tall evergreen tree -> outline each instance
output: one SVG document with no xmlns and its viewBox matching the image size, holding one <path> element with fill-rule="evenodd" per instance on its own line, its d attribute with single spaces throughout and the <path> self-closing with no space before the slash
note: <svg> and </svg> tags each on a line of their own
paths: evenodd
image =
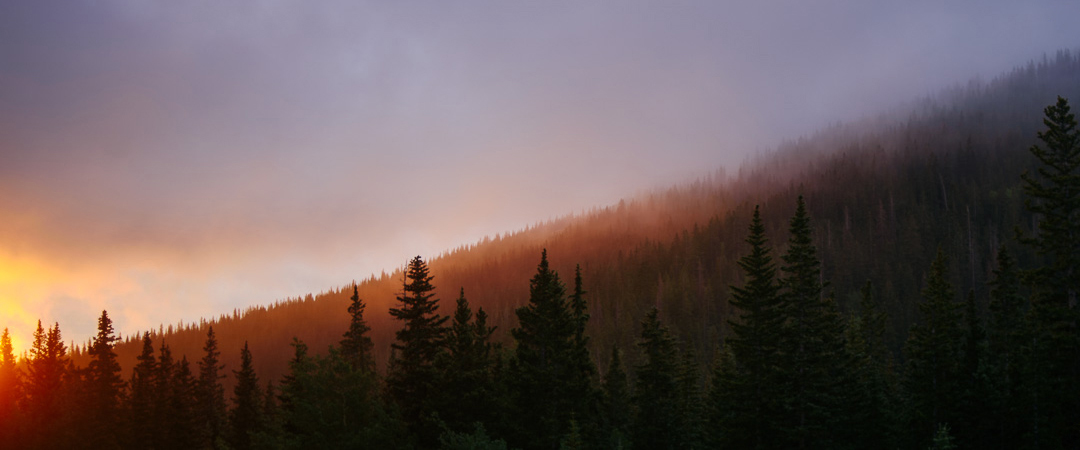
<svg viewBox="0 0 1080 450">
<path fill-rule="evenodd" d="M 676 340 L 659 320 L 657 308 L 653 308 L 642 322 L 641 339 L 638 344 L 645 356 L 644 362 L 637 367 L 633 399 L 635 415 L 631 430 L 634 449 L 671 449 L 680 448 L 683 443 L 680 431 L 682 427 L 679 397 L 679 377 L 680 363 Z"/>
<path fill-rule="evenodd" d="M 873 296 L 873 285 L 868 280 L 861 290 L 860 309 L 859 314 L 853 315 L 847 329 L 847 350 L 852 363 L 852 372 L 857 386 L 846 397 L 846 404 L 843 410 L 851 425 L 842 430 L 845 436 L 844 440 L 855 448 L 896 448 L 896 429 L 898 395 L 896 379 L 892 371 L 892 362 L 884 341 L 887 320 L 885 313 L 879 310 Z"/>
<path fill-rule="evenodd" d="M 498 413 L 496 402 L 496 383 L 497 347 L 489 340 L 496 328 L 487 326 L 487 317 L 482 308 L 478 309 L 475 318 L 462 288 L 459 296 L 447 338 L 447 351 L 440 363 L 445 392 L 444 399 L 450 401 L 439 406 L 440 418 L 444 420 L 448 429 L 455 432 L 467 432 L 474 429 L 477 422 L 490 424 L 494 422 Z"/>
<path fill-rule="evenodd" d="M 87 425 L 88 435 L 83 437 L 92 448 L 113 448 L 119 445 L 120 424 L 123 418 L 120 408 L 121 397 L 124 383 L 120 375 L 121 369 L 114 350 L 114 343 L 119 340 L 115 335 L 112 323 L 105 310 L 98 320 L 98 331 L 88 352 L 91 359 L 87 373 L 87 393 L 91 413 L 86 417 L 89 421 Z"/>
<path fill-rule="evenodd" d="M 784 275 L 780 282 L 781 312 L 785 321 L 781 331 L 781 385 L 784 390 L 783 402 L 785 411 L 782 426 L 789 445 L 795 448 L 831 448 L 840 444 L 838 434 L 844 425 L 845 418 L 838 414 L 844 402 L 844 394 L 850 391 L 853 381 L 847 364 L 844 340 L 844 324 L 832 298 L 824 296 L 821 270 L 816 248 L 813 243 L 809 216 L 803 197 L 799 195 L 795 214 L 790 221 L 788 248 L 782 258 L 784 262 L 781 269 Z"/>
<path fill-rule="evenodd" d="M 155 381 L 159 373 L 158 365 L 150 335 L 147 331 L 143 337 L 143 347 L 128 383 L 128 395 L 126 403 L 127 425 L 129 432 L 124 434 L 125 444 L 130 448 L 140 448 L 155 447 L 156 433 L 161 432 L 156 428 L 155 400 L 160 394 L 156 389 Z"/>
<path fill-rule="evenodd" d="M 170 392 L 171 411 L 173 415 L 168 419 L 168 426 L 169 445 L 162 448 L 182 449 L 198 447 L 202 440 L 199 431 L 203 425 L 202 418 L 198 415 L 200 409 L 198 380 L 191 371 L 191 366 L 185 354 L 175 366 L 175 375 Z"/>
<path fill-rule="evenodd" d="M 593 395 L 591 374 L 583 373 L 584 365 L 579 359 L 583 356 L 588 357 L 587 351 L 579 350 L 577 336 L 579 325 L 584 322 L 583 315 L 575 314 L 573 307 L 567 300 L 564 286 L 556 272 L 551 270 L 544 250 L 536 273 L 530 281 L 529 304 L 516 310 L 520 326 L 510 331 L 517 345 L 510 369 L 510 377 L 516 397 L 515 401 L 519 416 L 520 431 L 517 441 L 510 444 L 530 448 L 556 448 L 569 432 L 571 419 L 590 417 Z"/>
<path fill-rule="evenodd" d="M 46 331 L 39 320 L 33 336 L 33 342 L 29 353 L 30 357 L 27 363 L 22 410 L 26 411 L 29 429 L 36 430 L 53 429 L 64 411 L 62 403 L 62 390 L 69 381 L 70 363 L 67 354 L 67 349 L 62 339 L 58 323 Z M 33 447 L 33 442 L 51 438 L 56 435 L 39 434 L 27 437 L 28 446 Z"/>
<path fill-rule="evenodd" d="M 907 371 L 905 382 L 909 405 L 908 412 L 910 436 L 914 446 L 922 448 L 927 446 L 939 427 L 956 422 L 956 401 L 960 386 L 958 376 L 962 337 L 960 305 L 954 301 L 954 291 L 948 280 L 947 259 L 940 249 L 931 265 L 923 293 L 924 301 L 919 304 L 920 322 L 913 326 L 906 343 Z"/>
<path fill-rule="evenodd" d="M 601 410 L 604 420 L 603 435 L 606 439 L 606 444 L 602 447 L 616 449 L 630 449 L 631 403 L 628 379 L 621 360 L 620 353 L 617 346 L 613 346 L 611 359 L 603 379 L 602 388 L 603 393 Z"/>
<path fill-rule="evenodd" d="M 776 265 L 773 261 L 759 207 L 755 207 L 745 242 L 750 245 L 750 252 L 739 259 L 738 264 L 744 274 L 744 283 L 742 287 L 731 286 L 731 304 L 738 313 L 738 320 L 728 320 L 733 334 L 727 339 L 725 348 L 730 350 L 729 367 L 718 366 L 710 399 L 713 429 L 710 434 L 719 446 L 753 449 L 777 448 L 780 444 L 778 429 L 782 395 L 779 389 L 780 342 L 783 319 L 776 280 Z"/>
<path fill-rule="evenodd" d="M 6 327 L 0 335 L 0 442 L 7 442 L 15 444 L 15 421 L 16 407 L 21 395 L 22 387 L 21 379 L 8 329 Z"/>
<path fill-rule="evenodd" d="M 252 441 L 252 436 L 261 431 L 264 419 L 261 402 L 263 393 L 258 384 L 258 379 L 252 364 L 252 357 L 246 340 L 244 346 L 241 350 L 241 362 L 240 369 L 233 371 L 236 378 L 236 383 L 233 393 L 233 406 L 229 413 L 230 436 L 229 443 L 231 448 L 237 450 L 256 448 Z"/>
<path fill-rule="evenodd" d="M 968 448 L 990 448 L 999 444 L 995 434 L 998 430 L 994 425 L 994 408 L 997 402 L 997 380 L 991 369 L 989 362 L 989 348 L 985 329 L 982 325 L 974 290 L 968 294 L 964 310 L 965 325 L 963 329 L 962 359 L 959 372 L 960 388 L 957 408 L 959 416 L 955 428 L 955 435 L 958 443 Z"/>
<path fill-rule="evenodd" d="M 351 302 L 348 311 L 350 315 L 350 324 L 340 344 L 342 356 L 356 368 L 360 370 L 375 371 L 375 366 L 373 351 L 374 344 L 368 334 L 371 329 L 363 317 L 367 305 L 360 299 L 356 285 L 354 282 L 354 292 L 350 298 Z"/>
<path fill-rule="evenodd" d="M 434 296 L 434 288 L 428 266 L 419 255 L 411 260 L 408 266 L 402 294 L 396 298 L 401 306 L 390 309 L 390 315 L 403 323 L 401 329 L 396 332 L 396 342 L 391 345 L 395 352 L 387 376 L 388 391 L 399 407 L 413 435 L 417 436 L 424 447 L 437 445 L 438 429 L 433 416 L 442 394 L 436 361 L 444 350 L 447 330 L 445 323 L 449 318 L 438 314 L 439 302 Z"/>
<path fill-rule="evenodd" d="M 1027 300 L 1020 293 L 1020 280 L 1016 266 L 1006 248 L 1001 247 L 996 258 L 997 263 L 990 286 L 989 320 L 987 334 L 992 371 L 997 384 L 996 402 L 992 411 L 996 414 L 991 424 L 996 431 L 991 436 L 999 443 L 998 448 L 1020 448 L 1026 430 L 1030 428 L 1031 420 L 1017 420 L 1029 416 L 1024 405 L 1027 396 L 1022 394 L 1023 369 L 1026 357 L 1026 339 L 1029 335 L 1025 320 L 1027 316 Z"/>
<path fill-rule="evenodd" d="M 1042 259 L 1042 264 L 1023 272 L 1023 278 L 1032 289 L 1032 324 L 1030 375 L 1027 379 L 1032 395 L 1030 415 L 1035 419 L 1031 438 L 1036 446 L 1080 448 L 1080 385 L 1073 380 L 1080 379 L 1080 308 L 1077 304 L 1080 293 L 1080 129 L 1066 99 L 1059 97 L 1056 104 L 1044 109 L 1046 130 L 1037 134 L 1044 146 L 1034 145 L 1029 150 L 1041 162 L 1036 175 L 1023 173 L 1026 208 L 1037 216 L 1037 232 L 1033 235 L 1018 234 L 1020 241 L 1033 249 Z"/>
<path fill-rule="evenodd" d="M 219 363 L 220 353 L 212 326 L 208 326 L 207 339 L 203 348 L 204 356 L 198 363 L 199 375 L 196 381 L 196 417 L 198 421 L 198 438 L 200 447 L 213 448 L 224 447 L 226 436 L 225 432 L 226 408 L 223 389 L 220 380 L 226 376 L 222 373 L 224 365 Z"/>
</svg>

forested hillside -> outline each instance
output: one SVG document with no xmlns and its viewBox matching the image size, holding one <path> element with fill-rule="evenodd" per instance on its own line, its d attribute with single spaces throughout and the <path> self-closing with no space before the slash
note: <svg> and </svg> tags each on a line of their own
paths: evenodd
<svg viewBox="0 0 1080 450">
<path fill-rule="evenodd" d="M 490 429 L 476 429 L 473 438 L 500 437 L 513 445 L 539 448 L 626 440 L 638 448 L 661 448 L 677 441 L 697 445 L 840 447 L 947 445 L 955 437 L 966 448 L 994 440 L 978 434 L 995 428 L 966 422 L 980 408 L 973 393 L 926 391 L 922 376 L 940 375 L 918 364 L 931 352 L 947 347 L 956 350 L 940 358 L 970 358 L 949 372 L 954 390 L 966 389 L 957 374 L 975 374 L 996 392 L 1013 388 L 1014 379 L 998 383 L 994 377 L 1018 368 L 998 368 L 973 349 L 998 345 L 979 334 L 1001 321 L 1002 249 L 1022 268 L 1058 267 L 1041 243 L 1018 243 L 1015 229 L 1038 230 L 1030 185 L 1020 177 L 1045 166 L 1028 151 L 1046 130 L 1044 109 L 1061 97 L 1080 100 L 1080 57 L 1062 52 L 987 82 L 972 82 L 880 117 L 836 126 L 786 144 L 738 170 L 639 197 L 580 216 L 566 217 L 454 250 L 429 261 L 402 254 L 409 267 L 356 283 L 349 283 L 320 294 L 252 308 L 198 323 L 167 326 L 144 335 L 156 346 L 166 342 L 174 359 L 205 359 L 208 330 L 212 327 L 224 374 L 246 367 L 262 381 L 285 382 L 280 399 L 296 399 L 297 374 L 323 374 L 320 364 L 334 365 L 338 349 L 321 359 L 357 321 L 348 308 L 363 302 L 370 341 L 344 354 L 353 368 L 377 366 L 398 409 L 368 420 L 386 425 L 369 442 L 403 442 L 430 448 L 470 433 L 472 423 L 424 415 L 423 411 L 448 411 L 437 394 L 424 395 L 436 373 L 471 373 L 468 368 L 447 372 L 439 359 L 420 350 L 441 343 L 399 331 L 415 317 L 408 312 L 437 299 L 451 337 L 469 340 L 446 351 L 499 367 L 508 385 L 458 379 L 462 386 L 494 385 L 476 404 L 475 418 Z M 773 337 L 781 359 L 801 375 L 767 372 L 761 378 L 792 389 L 773 405 L 764 400 L 761 411 L 739 411 L 748 381 L 748 331 L 757 308 L 786 315 L 784 332 Z M 1009 412 L 1042 427 L 1044 448 L 1079 445 L 1077 425 L 1055 421 L 1076 419 L 1075 411 Z M 875 411 L 906 411 L 902 417 L 858 418 L 814 409 L 811 405 L 840 404 L 839 377 L 874 393 L 849 400 Z M 147 344 L 141 332 L 114 345 L 123 380 L 138 379 L 136 364 L 147 359 Z M 754 296 L 735 297 L 732 286 L 750 289 L 774 263 L 781 303 L 754 306 Z M 791 428 L 754 429 L 757 441 L 741 441 L 732 432 L 749 416 L 772 412 Z M 623 365 L 637 385 L 630 396 L 636 416 L 615 422 L 617 379 Z M 548 368 L 540 331 L 550 326 L 567 333 L 566 359 Z M 537 415 L 513 424 L 487 417 L 505 393 L 517 410 Z M 90 367 L 103 353 L 101 339 L 72 351 L 74 366 Z M 804 374 L 800 369 L 840 351 L 856 354 L 847 362 Z M 1063 407 L 1044 396 L 1057 381 L 1038 381 L 1027 391 L 1045 408 Z M 1026 286 L 1037 293 L 1063 272 L 1028 272 Z M 996 445 L 1031 441 L 1030 424 L 1016 424 Z M 544 398 L 537 369 L 565 384 L 554 398 Z M 224 393 L 240 389 L 246 379 L 239 374 L 224 378 Z M 874 434 L 866 430 L 883 424 L 916 431 L 903 439 L 895 429 Z M 251 435 L 269 442 L 292 433 L 288 426 L 263 432 L 285 435 Z M 545 308 L 566 308 L 559 322 L 544 322 Z M 648 393 L 671 389 L 683 400 L 650 398 Z M 956 329 L 952 336 L 935 336 L 936 320 Z M 357 387 L 383 382 L 362 369 Z M 682 416 L 646 415 L 666 408 L 679 411 Z M 1030 409 L 1012 393 L 1007 406 Z M 863 332 L 880 318 L 880 336 Z M 1072 367 L 1058 360 L 1047 360 L 1051 370 Z M 769 250 L 773 262 L 747 256 Z M 856 437 L 819 424 L 844 425 Z M 556 403 L 569 392 L 579 400 Z M 483 308 L 486 323 L 471 315 Z"/>
<path fill-rule="evenodd" d="M 760 204 L 770 238 L 780 243 L 796 196 L 803 194 L 816 224 L 815 239 L 821 250 L 824 273 L 844 310 L 856 304 L 862 284 L 871 279 L 890 316 L 889 347 L 896 353 L 915 317 L 915 302 L 936 247 L 942 247 L 950 258 L 950 269 L 959 293 L 974 289 L 982 310 L 986 307 L 989 277 L 997 249 L 1013 241 L 1013 228 L 1033 220 L 1022 206 L 1020 173 L 1035 166 L 1027 151 L 1041 125 L 1042 109 L 1057 97 L 1080 98 L 1080 62 L 1075 55 L 1060 52 L 1056 57 L 1033 62 L 985 83 L 973 81 L 881 116 L 850 124 L 840 124 L 785 144 L 741 168 L 736 175 L 717 172 L 714 176 L 632 199 L 579 216 L 569 216 L 450 251 L 430 260 L 437 296 L 448 303 L 463 287 L 473 304 L 484 307 L 500 330 L 495 339 L 508 341 L 507 330 L 515 325 L 514 310 L 527 300 L 527 280 L 541 248 L 547 248 L 554 268 L 565 275 L 580 263 L 590 299 L 592 354 L 602 360 L 612 342 L 628 348 L 635 340 L 633 331 L 652 305 L 661 307 L 678 336 L 696 346 L 703 363 L 710 363 L 720 337 L 726 332 L 729 286 L 741 280 L 735 261 L 745 251 L 744 224 L 754 205 Z M 150 331 L 156 340 L 161 330 L 176 354 L 198 355 L 209 324 L 215 326 L 227 366 L 235 367 L 241 345 L 248 339 L 260 373 L 275 377 L 283 373 L 290 340 L 298 336 L 318 352 L 337 341 L 346 321 L 350 282 L 329 291 L 227 314 L 200 324 L 186 324 Z M 384 367 L 396 326 L 387 315 L 404 277 L 400 269 L 358 282 L 359 294 L 368 304 L 378 366 Z M 137 333 L 116 347 L 124 367 L 131 367 L 140 346 Z M 1022 262 L 1032 257 L 1021 248 L 1014 248 Z"/>
</svg>

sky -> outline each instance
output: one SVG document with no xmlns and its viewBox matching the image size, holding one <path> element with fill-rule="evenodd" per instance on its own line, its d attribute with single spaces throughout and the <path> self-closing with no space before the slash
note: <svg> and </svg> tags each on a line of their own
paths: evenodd
<svg viewBox="0 0 1080 450">
<path fill-rule="evenodd" d="M 774 1 L 570 2 L 152 1 L 148 0 L 30 1 L 0 1 L 0 327 L 10 328 L 17 352 L 25 351 L 37 320 L 59 324 L 66 340 L 84 343 L 96 330 L 96 319 L 105 308 L 122 335 L 333 288 L 399 267 L 413 255 L 431 257 L 451 248 L 559 216 L 615 203 L 640 191 L 686 181 L 724 166 L 734 170 L 751 154 L 839 121 L 855 120 L 975 77 L 988 79 L 1044 54 L 1080 46 L 1080 3 L 1061 1 Z"/>
</svg>

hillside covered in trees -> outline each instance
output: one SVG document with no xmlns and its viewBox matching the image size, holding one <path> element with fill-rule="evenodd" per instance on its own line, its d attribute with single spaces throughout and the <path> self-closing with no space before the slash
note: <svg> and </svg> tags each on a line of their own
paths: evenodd
<svg viewBox="0 0 1080 450">
<path fill-rule="evenodd" d="M 40 327 L 29 355 L 17 359 L 8 346 L 0 368 L 0 439 L 33 449 L 59 446 L 186 448 L 349 448 L 361 445 L 430 448 L 791 448 L 1077 448 L 1080 444 L 1077 296 L 1080 212 L 1080 138 L 1065 98 L 1080 100 L 1080 58 L 1065 51 L 985 83 L 971 83 L 881 118 L 832 127 L 784 146 L 739 170 L 637 198 L 578 217 L 567 217 L 448 252 L 428 262 L 414 257 L 404 269 L 316 295 L 117 339 L 106 312 L 99 319 L 99 335 L 92 342 L 67 350 L 58 325 Z"/>
</svg>

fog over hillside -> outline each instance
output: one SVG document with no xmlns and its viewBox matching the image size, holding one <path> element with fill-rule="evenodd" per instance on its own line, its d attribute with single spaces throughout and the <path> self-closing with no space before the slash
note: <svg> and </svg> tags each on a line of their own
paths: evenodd
<svg viewBox="0 0 1080 450">
<path fill-rule="evenodd" d="M 731 174 L 751 154 L 840 121 L 856 120 L 977 76 L 986 80 L 1040 55 L 1080 44 L 1079 5 L 1061 2 L 896 2 L 878 6 L 854 1 L 741 3 L 687 2 L 662 7 L 645 2 L 564 5 L 481 2 L 424 5 L 376 2 L 265 3 L 248 5 L 110 0 L 90 3 L 11 2 L 0 5 L 0 264 L 0 324 L 11 328 L 16 348 L 25 349 L 36 320 L 61 323 L 67 338 L 81 343 L 94 332 L 91 318 L 108 308 L 122 334 L 303 295 L 397 268 L 413 255 L 434 256 L 447 249 L 574 212 L 612 205 L 634 192 L 686 182 L 725 166 Z"/>
</svg>

